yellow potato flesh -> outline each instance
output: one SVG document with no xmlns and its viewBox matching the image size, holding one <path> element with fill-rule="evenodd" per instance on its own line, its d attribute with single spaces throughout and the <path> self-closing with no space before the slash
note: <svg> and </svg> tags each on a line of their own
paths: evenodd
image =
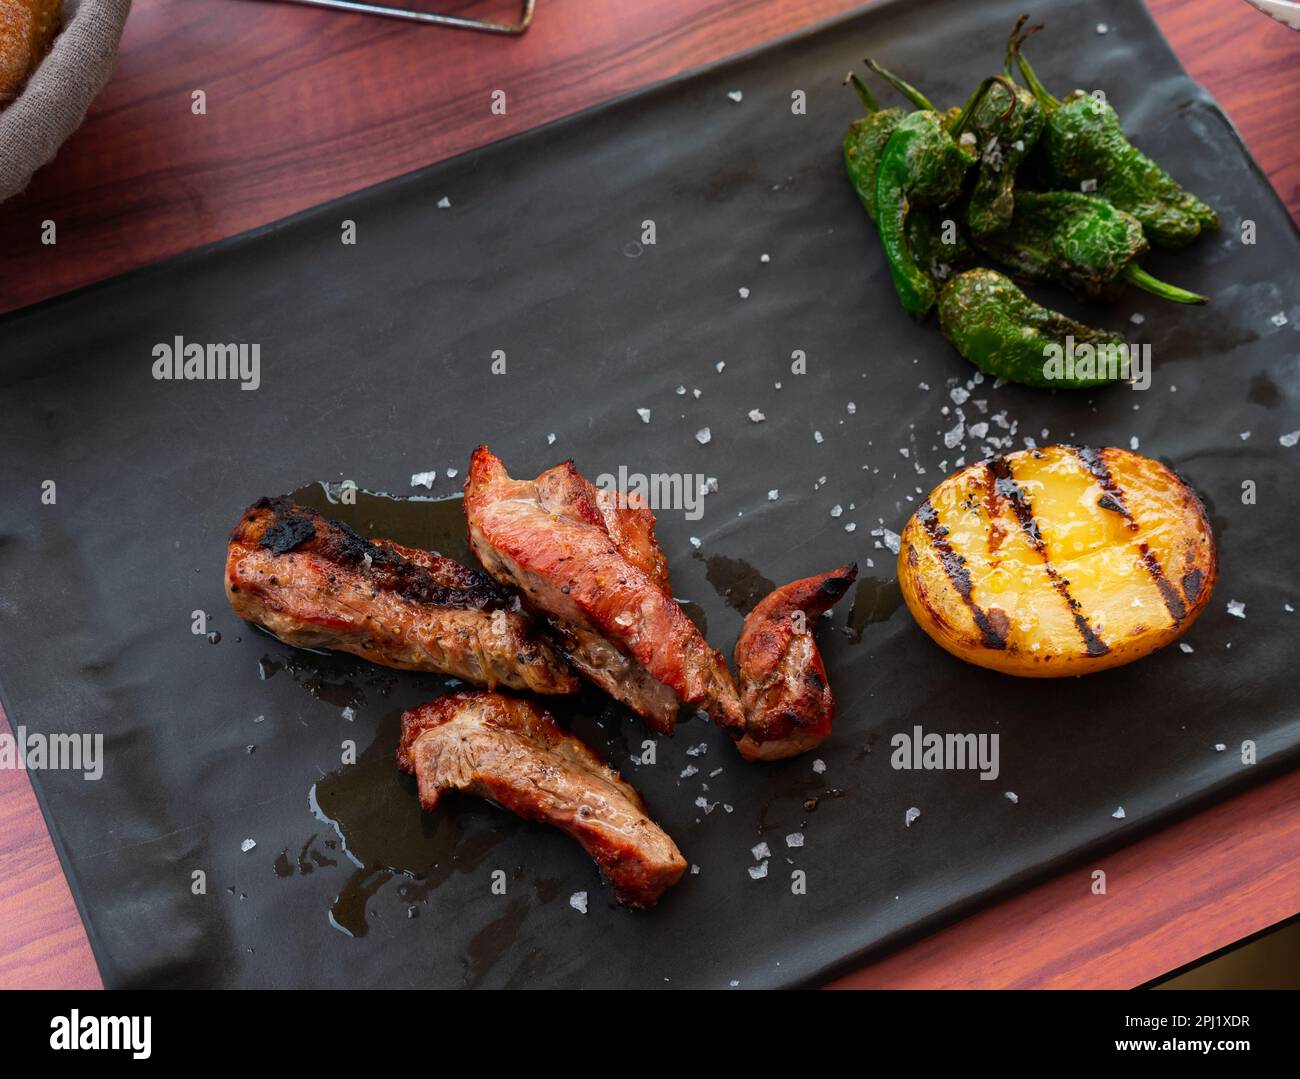
<svg viewBox="0 0 1300 1079">
<path fill-rule="evenodd" d="M 1127 450 L 1051 446 L 1019 452 L 965 468 L 943 482 L 909 521 L 900 540 L 899 573 L 903 595 L 918 623 L 944 648 L 970 662 L 1017 675 L 1050 676 L 1081 674 L 1131 662 L 1176 639 L 1203 609 L 1213 585 L 1217 566 L 1212 535 L 1203 508 L 1193 492 L 1166 466 Z"/>
</svg>

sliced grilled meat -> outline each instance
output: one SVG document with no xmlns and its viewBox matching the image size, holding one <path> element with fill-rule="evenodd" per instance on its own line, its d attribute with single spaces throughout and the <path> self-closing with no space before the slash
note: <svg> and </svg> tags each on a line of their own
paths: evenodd
<svg viewBox="0 0 1300 1079">
<path fill-rule="evenodd" d="M 825 668 L 814 638 L 814 622 L 841 598 L 857 576 L 856 564 L 784 585 L 767 596 L 746 616 L 735 652 L 739 686 L 746 719 L 745 730 L 737 745 L 745 759 L 778 759 L 797 755 L 821 743 L 831 732 L 835 708 Z"/>
<path fill-rule="evenodd" d="M 671 838 L 651 819 L 639 794 L 582 741 L 562 730 L 548 713 L 532 702 L 495 693 L 473 692 L 447 695 L 403 714 L 398 767 L 416 776 L 421 807 L 434 810 L 444 790 L 463 790 L 490 800 L 523 818 L 549 823 L 575 838 L 614 886 L 617 899 L 633 907 L 649 907 L 682 876 L 687 864 Z"/>
<path fill-rule="evenodd" d="M 518 598 L 485 575 L 449 559 L 382 540 L 368 541 L 353 530 L 283 497 L 261 500 L 249 507 L 231 533 L 227 564 L 227 595 L 236 612 L 294 646 L 342 650 L 388 667 L 452 675 L 489 688 L 499 685 L 548 694 L 576 692 L 579 683 L 564 660 L 519 605 Z"/>
<path fill-rule="evenodd" d="M 721 655 L 710 647 L 672 597 L 653 532 L 653 514 L 643 504 L 627 511 L 603 505 L 570 461 L 544 473 L 536 480 L 514 480 L 486 446 L 480 446 L 472 456 L 464 494 L 470 543 L 485 568 L 497 581 L 518 587 L 526 607 L 548 617 L 572 664 L 583 674 L 645 718 L 657 732 L 672 734 L 680 702 L 703 708 L 721 726 L 739 737 L 745 723 L 735 685 Z"/>
</svg>

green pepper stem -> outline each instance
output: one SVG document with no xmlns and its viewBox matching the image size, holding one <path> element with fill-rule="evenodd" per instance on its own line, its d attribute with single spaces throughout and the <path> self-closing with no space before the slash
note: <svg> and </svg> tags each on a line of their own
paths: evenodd
<svg viewBox="0 0 1300 1079">
<path fill-rule="evenodd" d="M 1001 84 L 1007 89 L 1010 96 L 1010 102 L 1003 120 L 1013 112 L 1017 105 L 1018 101 L 1013 84 L 1009 84 L 1005 77 L 1001 75 L 995 75 L 983 80 L 968 100 L 949 130 L 949 134 L 955 139 L 960 135 L 962 129 L 973 114 L 978 105 L 994 84 Z"/>
<path fill-rule="evenodd" d="M 1123 272 L 1122 277 L 1131 284 L 1145 291 L 1163 299 L 1178 303 L 1202 305 L 1208 302 L 1208 298 L 1161 281 L 1149 274 L 1134 262 L 1130 262 Z"/>
<path fill-rule="evenodd" d="M 1022 74 L 1029 88 L 1046 113 L 1060 106 L 1061 102 L 1051 94 L 1041 82 L 1021 50 L 1024 43 L 1031 35 L 1039 30 L 1041 26 L 1032 28 L 1015 41 L 1011 46 Z"/>
<path fill-rule="evenodd" d="M 845 80 L 845 85 L 852 84 L 868 113 L 873 114 L 880 111 L 880 105 L 872 92 L 860 78 L 853 72 L 849 72 Z"/>
<path fill-rule="evenodd" d="M 1009 36 L 1005 53 L 1003 74 L 1010 78 L 1014 78 L 1012 67 L 1017 38 L 1024 24 L 1030 17 L 1026 14 L 1022 14 L 1017 20 Z"/>
<path fill-rule="evenodd" d="M 917 109 L 935 112 L 939 111 L 922 93 L 910 84 L 890 72 L 873 59 L 868 58 L 866 62 L 871 69 L 886 81 L 911 102 Z"/>
</svg>

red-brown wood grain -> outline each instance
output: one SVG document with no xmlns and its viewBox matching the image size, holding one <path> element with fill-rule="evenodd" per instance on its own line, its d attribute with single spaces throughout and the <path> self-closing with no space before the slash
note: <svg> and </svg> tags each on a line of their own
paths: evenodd
<svg viewBox="0 0 1300 1079">
<path fill-rule="evenodd" d="M 135 0 L 117 72 L 78 133 L 24 195 L 0 206 L 0 310 L 12 309 L 230 235 L 737 52 L 860 5 L 843 0 L 539 0 L 535 27 L 521 39 L 502 39 L 251 0 Z M 863 985 L 1134 985 L 1300 910 L 1300 773 L 1236 797 L 1099 862 L 1111 881 L 1107 897 L 1092 896 L 1086 870 L 1051 881 L 903 950 L 846 982 Z M 1238 0 L 1151 0 L 1150 6 L 1188 71 L 1219 98 L 1296 219 L 1300 221 L 1300 146 L 1294 102 L 1300 97 L 1300 37 Z M 0 770 L 0 987 L 98 985 L 100 978 L 25 773 Z M 456 13 L 509 17 L 515 0 L 417 0 Z M 506 116 L 488 110 L 493 89 L 507 90 Z M 40 244 L 41 222 L 57 222 L 58 245 Z M 206 92 L 207 115 L 191 113 L 192 91 Z"/>
</svg>

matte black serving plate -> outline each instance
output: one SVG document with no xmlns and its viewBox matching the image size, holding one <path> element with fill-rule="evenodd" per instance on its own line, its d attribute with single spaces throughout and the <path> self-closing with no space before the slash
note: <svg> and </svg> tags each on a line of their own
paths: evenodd
<svg viewBox="0 0 1300 1079">
<path fill-rule="evenodd" d="M 849 19 L 215 246 L 0 319 L 0 668 L 9 719 L 33 731 L 103 732 L 107 772 L 98 783 L 61 771 L 33 775 L 108 985 L 503 986 L 769 986 L 807 983 L 1051 872 L 1105 867 L 1105 850 L 1297 760 L 1296 639 L 1296 456 L 1278 437 L 1300 426 L 1296 230 L 1223 114 L 1182 72 L 1142 6 L 1125 0 L 1034 5 L 1049 29 L 1033 41 L 1033 59 L 1052 88 L 1104 87 L 1140 143 L 1219 208 L 1225 227 L 1182 254 L 1152 257 L 1153 271 L 1214 298 L 1206 310 L 1175 309 L 1139 293 L 1089 315 L 1153 345 L 1153 387 L 1071 395 L 972 384 L 968 424 L 1005 411 L 1023 438 L 1138 446 L 1178 468 L 1210 505 L 1223 559 L 1217 595 L 1185 641 L 1134 666 L 1077 681 L 1019 681 L 966 666 L 937 649 L 898 604 L 891 556 L 871 530 L 895 530 L 964 451 L 942 443 L 974 370 L 894 302 L 876 239 L 841 174 L 838 143 L 857 102 L 840 80 L 870 52 L 949 103 L 998 66 L 1006 33 L 1022 3 L 880 3 Z M 566 838 L 464 797 L 426 818 L 391 764 L 399 710 L 441 690 L 441 679 L 381 673 L 351 659 L 304 656 L 236 622 L 221 589 L 225 534 L 248 501 L 322 479 L 408 494 L 411 473 L 438 468 L 433 495 L 455 493 L 472 447 L 485 440 L 522 476 L 572 454 L 585 472 L 701 473 L 719 482 L 698 522 L 665 509 L 659 527 L 679 594 L 700 606 L 713 644 L 729 652 L 753 589 L 857 558 L 866 581 L 851 622 L 846 607 L 821 632 L 840 707 L 836 735 L 813 758 L 747 766 L 713 727 L 694 719 L 639 766 L 645 727 L 590 696 L 562 713 L 629 775 L 698 870 L 647 914 L 616 908 L 588 859 Z M 891 769 L 890 737 L 919 724 L 927 731 L 999 734 L 1001 776 Z M 262 385 L 154 380 L 152 347 L 175 338 L 260 345 Z M 207 611 L 219 644 L 190 632 L 194 610 Z M 760 841 L 771 847 L 766 878 L 751 877 Z M 366 503 L 367 522 L 413 512 Z M 1255 742 L 1258 764 L 1241 764 L 1242 741 Z M 344 220 L 356 222 L 357 244 L 339 242 Z M 966 439 L 965 459 L 981 457 L 986 440 Z M 807 354 L 807 374 L 790 373 L 793 351 Z M 41 483 L 53 479 L 58 502 L 41 504 Z M 791 111 L 793 91 L 807 93 L 806 116 Z M 340 765 L 348 739 L 361 761 Z"/>
</svg>

